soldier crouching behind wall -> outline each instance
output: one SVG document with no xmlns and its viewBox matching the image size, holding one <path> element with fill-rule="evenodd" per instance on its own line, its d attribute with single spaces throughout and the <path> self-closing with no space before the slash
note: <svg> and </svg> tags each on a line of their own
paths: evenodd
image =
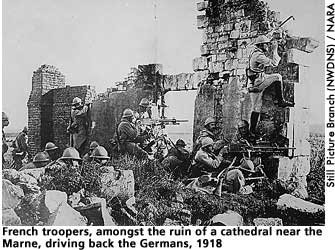
<svg viewBox="0 0 335 250">
<path fill-rule="evenodd" d="M 148 153 L 141 148 L 141 147 L 137 144 L 143 142 L 145 140 L 145 136 L 141 136 L 138 131 L 134 123 L 133 124 L 134 115 L 132 110 L 130 109 L 125 109 L 122 116 L 121 122 L 118 127 L 117 130 L 117 137 L 119 142 L 120 152 L 122 153 L 126 153 L 130 155 L 132 155 L 140 159 L 147 159 L 148 157 Z"/>
<path fill-rule="evenodd" d="M 161 163 L 164 168 L 171 173 L 173 177 L 178 178 L 178 177 L 182 177 L 187 174 L 187 170 L 190 164 L 190 153 L 185 149 L 186 145 L 186 144 L 182 139 L 178 139 L 175 145 L 169 149 L 167 156 L 164 159 Z"/>
<path fill-rule="evenodd" d="M 201 148 L 197 152 L 191 165 L 191 177 L 198 177 L 204 174 L 207 174 L 220 171 L 220 167 L 222 162 L 225 160 L 223 159 L 224 149 L 222 149 L 217 156 L 214 153 L 213 145 L 214 143 L 212 139 L 207 137 L 207 138 L 203 139 Z"/>
</svg>

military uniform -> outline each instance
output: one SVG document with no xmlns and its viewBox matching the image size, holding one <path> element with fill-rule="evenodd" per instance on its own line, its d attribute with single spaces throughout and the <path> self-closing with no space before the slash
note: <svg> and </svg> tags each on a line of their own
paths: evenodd
<svg viewBox="0 0 335 250">
<path fill-rule="evenodd" d="M 197 177 L 203 174 L 207 174 L 214 171 L 218 169 L 223 159 L 223 157 L 221 156 L 217 156 L 212 153 L 207 152 L 202 149 L 204 148 L 201 148 L 196 154 L 191 167 L 191 176 L 193 177 Z"/>
<path fill-rule="evenodd" d="M 22 131 L 23 132 L 20 132 L 13 143 L 13 146 L 14 148 L 12 152 L 14 163 L 14 167 L 17 171 L 18 170 L 22 168 L 22 160 L 24 159 L 28 152 L 27 137 L 26 133 Z"/>
<path fill-rule="evenodd" d="M 243 135 L 237 131 L 232 140 L 232 144 L 246 144 L 247 141 L 250 145 L 251 145 L 255 144 L 256 140 L 256 137 L 248 131 L 247 133 Z"/>
<path fill-rule="evenodd" d="M 229 170 L 227 169 L 226 173 L 223 174 L 223 189 L 229 192 L 236 193 L 238 193 L 240 190 L 245 184 L 245 179 L 243 174 L 241 170 L 237 169 L 231 169 Z"/>
<path fill-rule="evenodd" d="M 170 148 L 167 155 L 162 162 L 162 166 L 169 171 L 174 173 L 177 176 L 181 176 L 182 174 L 186 174 L 187 169 L 189 164 L 190 153 L 184 148 L 180 146 L 177 145 L 175 149 L 175 147 Z"/>
<path fill-rule="evenodd" d="M 144 141 L 144 138 L 140 136 L 138 131 L 135 125 L 128 120 L 124 118 L 122 118 L 121 122 L 118 127 L 118 132 L 119 142 L 121 147 L 121 151 L 125 152 L 131 155 L 134 155 L 139 158 L 147 158 L 148 154 L 141 148 L 136 144 Z"/>
<path fill-rule="evenodd" d="M 262 50 L 256 47 L 252 53 L 250 57 L 250 70 L 256 74 L 257 76 L 254 82 L 252 88 L 253 86 L 254 91 L 250 92 L 250 94 L 252 105 L 252 110 L 256 112 L 260 112 L 262 107 L 262 98 L 264 90 L 268 87 L 274 82 L 278 81 L 282 82 L 282 77 L 279 73 L 271 74 L 265 74 L 264 71 L 266 66 L 270 66 L 274 67 L 278 66 L 281 59 L 278 54 L 276 49 L 272 59 L 267 57 Z"/>
<path fill-rule="evenodd" d="M 4 159 L 4 155 L 7 151 L 8 150 L 8 146 L 6 141 L 6 137 L 4 132 L 2 129 L 2 160 L 3 164 L 5 160 Z"/>
<path fill-rule="evenodd" d="M 71 125 L 69 125 L 73 128 L 72 132 L 73 131 L 70 136 L 70 146 L 76 148 L 80 153 L 81 154 L 84 152 L 86 145 L 88 141 L 88 137 L 89 133 L 88 134 L 89 124 L 89 119 L 88 115 L 89 109 L 87 105 L 86 105 L 81 109 L 72 109 L 71 112 Z"/>
</svg>

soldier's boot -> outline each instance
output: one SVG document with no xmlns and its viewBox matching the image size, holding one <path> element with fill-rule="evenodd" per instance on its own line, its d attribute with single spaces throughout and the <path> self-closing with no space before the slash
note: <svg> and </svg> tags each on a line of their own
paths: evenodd
<svg viewBox="0 0 335 250">
<path fill-rule="evenodd" d="M 275 88 L 276 98 L 278 101 L 276 104 L 280 107 L 294 107 L 295 104 L 296 103 L 285 100 L 284 96 L 283 87 L 283 83 L 279 81 L 278 81 L 273 84 L 275 84 Z"/>
<path fill-rule="evenodd" d="M 252 134 L 255 135 L 256 133 L 256 129 L 260 113 L 258 112 L 252 111 L 250 119 L 250 129 L 249 129 Z"/>
</svg>

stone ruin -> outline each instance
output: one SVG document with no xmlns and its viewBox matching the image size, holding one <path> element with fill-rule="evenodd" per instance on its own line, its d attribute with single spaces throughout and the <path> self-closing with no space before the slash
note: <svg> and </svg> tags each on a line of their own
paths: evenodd
<svg viewBox="0 0 335 250">
<path fill-rule="evenodd" d="M 270 10 L 264 2 L 257 0 L 210 0 L 197 3 L 197 8 L 201 13 L 197 18 L 197 27 L 202 30 L 203 38 L 203 43 L 200 48 L 201 56 L 193 60 L 193 67 L 194 73 L 184 73 L 176 75 L 164 75 L 160 64 L 141 65 L 136 69 L 132 69 L 126 80 L 117 84 L 117 88 L 109 88 L 105 93 L 97 94 L 92 86 L 80 86 L 72 87 L 65 85 L 65 76 L 53 66 L 43 65 L 33 73 L 32 82 L 32 89 L 28 103 L 28 111 L 29 143 L 32 153 L 36 153 L 43 148 L 48 141 L 53 141 L 64 150 L 69 141 L 66 133 L 70 112 L 72 99 L 77 95 L 84 100 L 93 99 L 92 112 L 92 120 L 97 123 L 90 140 L 97 140 L 109 149 L 109 140 L 114 134 L 116 125 L 119 121 L 122 112 L 126 107 L 135 108 L 142 97 L 149 97 L 157 106 L 159 99 L 168 91 L 198 89 L 194 111 L 194 122 L 193 135 L 197 137 L 204 121 L 209 116 L 215 116 L 222 126 L 221 134 L 228 140 L 232 138 L 236 131 L 239 119 L 250 120 L 251 106 L 250 98 L 246 86 L 246 77 L 245 72 L 248 62 L 248 57 L 252 49 L 251 44 L 258 35 L 266 33 L 273 28 L 278 27 L 281 23 L 279 13 Z M 306 184 L 306 177 L 310 169 L 310 147 L 308 142 L 309 134 L 308 114 L 309 110 L 308 95 L 308 66 L 304 62 L 304 53 L 311 53 L 318 45 L 318 41 L 305 37 L 297 37 L 286 33 L 283 42 L 279 48 L 279 54 L 282 58 L 279 66 L 275 68 L 266 68 L 267 73 L 278 72 L 283 76 L 285 99 L 295 102 L 295 108 L 279 108 L 273 104 L 274 89 L 268 88 L 265 92 L 263 98 L 263 106 L 258 129 L 261 134 L 270 134 L 276 131 L 289 139 L 289 147 L 297 148 L 288 152 L 287 156 L 277 157 L 275 167 L 277 177 L 284 181 L 296 180 L 300 185 L 300 196 L 307 197 Z"/>
</svg>

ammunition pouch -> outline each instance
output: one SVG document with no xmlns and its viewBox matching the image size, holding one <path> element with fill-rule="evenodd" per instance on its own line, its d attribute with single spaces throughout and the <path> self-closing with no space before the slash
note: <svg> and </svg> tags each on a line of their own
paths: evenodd
<svg viewBox="0 0 335 250">
<path fill-rule="evenodd" d="M 259 73 L 252 71 L 250 68 L 246 68 L 246 75 L 248 79 L 249 79 L 251 84 L 254 85 L 255 80 L 259 77 Z"/>
</svg>

